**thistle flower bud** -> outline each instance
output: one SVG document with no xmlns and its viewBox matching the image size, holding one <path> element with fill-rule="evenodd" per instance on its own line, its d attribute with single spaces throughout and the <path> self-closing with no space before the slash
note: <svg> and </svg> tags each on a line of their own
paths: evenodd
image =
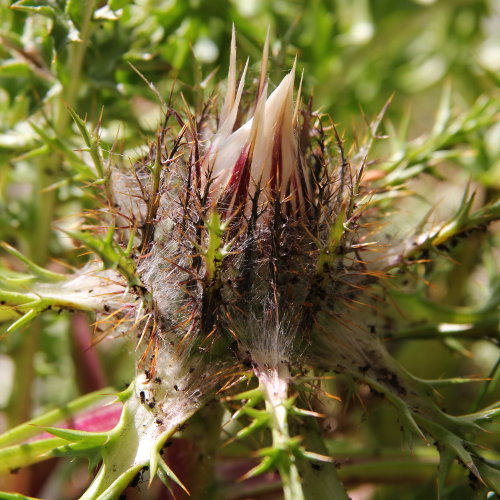
<svg viewBox="0 0 500 500">
<path fill-rule="evenodd" d="M 269 426 L 275 450 L 250 475 L 275 465 L 282 476 L 286 500 L 303 498 L 297 462 L 314 456 L 298 445 L 300 438 L 291 436 L 288 424 L 289 414 L 319 415 L 293 406 L 288 388 L 304 370 L 333 371 L 370 385 L 396 405 L 410 429 L 435 435 L 437 426 L 445 429 L 447 418 L 427 396 L 421 382 L 408 375 L 389 355 L 377 335 L 378 325 L 391 328 L 391 318 L 378 311 L 377 303 L 385 301 L 382 292 L 367 289 L 386 276 L 386 271 L 405 256 L 366 259 L 363 255 L 377 243 L 369 238 L 376 233 L 377 208 L 369 204 L 374 190 L 362 183 L 364 160 L 378 125 L 371 127 L 371 137 L 360 148 L 357 164 L 351 165 L 337 131 L 309 106 L 301 109 L 299 96 L 294 104 L 295 65 L 270 95 L 266 78 L 268 41 L 264 50 L 261 73 L 250 115 L 245 114 L 244 91 L 248 62 L 237 85 L 235 39 L 233 34 L 227 90 L 215 132 L 209 127 L 216 121 L 209 104 L 201 115 L 184 118 L 171 109 L 149 154 L 129 172 L 113 172 L 111 176 L 113 201 L 122 221 L 130 221 L 128 253 L 112 248 L 109 240 L 102 253 L 106 259 L 113 252 L 139 306 L 120 309 L 115 317 L 121 321 L 135 309 L 136 318 L 130 330 L 136 332 L 138 358 L 134 397 L 126 408 L 140 426 L 140 445 L 124 466 L 141 467 L 150 462 L 153 473 L 158 463 L 157 451 L 180 425 L 210 400 L 238 383 L 243 369 L 258 380 L 256 401 L 264 402 L 264 410 L 255 410 L 253 416 L 267 412 L 254 427 Z M 118 448 L 107 468 L 112 469 L 123 461 Z M 167 121 L 174 116 L 180 126 L 177 135 Z"/>
<path fill-rule="evenodd" d="M 211 142 L 203 162 L 204 176 L 212 180 L 211 193 L 220 210 L 226 210 L 230 214 L 242 206 L 248 207 L 250 199 L 262 190 L 263 198 L 260 203 L 286 200 L 288 213 L 291 205 L 293 213 L 304 213 L 309 192 L 309 184 L 302 167 L 303 163 L 300 157 L 298 143 L 294 128 L 296 117 L 293 100 L 295 65 L 290 73 L 286 75 L 274 91 L 267 98 L 267 83 L 264 83 L 257 94 L 252 117 L 237 130 L 233 130 L 241 100 L 248 63 L 245 67 L 237 91 L 235 87 L 236 75 L 236 51 L 233 33 L 227 95 L 221 114 L 219 127 Z M 262 69 L 264 73 L 268 61 L 264 61 Z M 265 74 L 261 73 L 261 83 L 265 78 Z M 264 57 L 268 57 L 265 50 Z"/>
</svg>

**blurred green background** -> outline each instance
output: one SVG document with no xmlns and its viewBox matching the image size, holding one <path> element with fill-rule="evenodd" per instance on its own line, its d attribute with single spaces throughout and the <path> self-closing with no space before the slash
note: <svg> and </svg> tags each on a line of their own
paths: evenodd
<svg viewBox="0 0 500 500">
<path fill-rule="evenodd" d="M 102 118 L 101 139 L 112 163 L 131 163 L 151 140 L 161 120 L 159 102 L 132 65 L 167 98 L 172 94 L 172 106 L 182 108 L 181 92 L 193 109 L 199 109 L 227 73 L 231 27 L 236 26 L 239 68 L 250 57 L 249 82 L 258 79 L 261 53 L 268 27 L 271 34 L 270 87 L 277 85 L 296 57 L 299 71 L 304 73 L 303 100 L 313 96 L 313 107 L 330 114 L 350 145 L 364 132 L 365 124 L 393 97 L 382 132 L 409 141 L 431 132 L 443 92 L 449 96 L 449 113 L 465 113 L 487 97 L 497 105 L 472 119 L 485 121 L 486 128 L 475 125 L 460 133 L 464 153 L 443 161 L 434 156 L 425 164 L 426 176 L 408 184 L 408 189 L 424 195 L 402 203 L 389 232 L 401 236 L 433 206 L 436 220 L 449 215 L 459 206 L 465 183 L 472 182 L 479 203 L 497 198 L 500 185 L 500 127 L 498 116 L 500 72 L 500 3 L 495 0 L 136 0 L 113 0 L 94 2 L 54 0 L 1 1 L 0 8 L 0 239 L 16 246 L 38 263 L 62 270 L 62 263 L 78 266 L 86 260 L 58 230 L 79 222 L 79 214 L 96 206 L 93 189 L 80 189 L 85 182 L 85 172 L 74 152 L 83 146 L 65 106 L 71 106 L 93 126 Z M 494 378 L 487 386 L 456 386 L 444 394 L 449 412 L 471 411 L 470 401 L 489 405 L 499 397 L 498 326 L 494 316 L 476 316 L 477 340 L 458 341 L 455 337 L 439 338 L 436 324 L 453 323 L 456 306 L 476 310 L 500 294 L 498 275 L 498 236 L 479 233 L 460 243 L 443 262 L 427 266 L 420 272 L 433 286 L 423 287 L 405 302 L 405 314 L 398 340 L 389 345 L 400 361 L 418 376 L 433 378 L 463 374 Z M 92 337 L 70 314 L 46 315 L 28 331 L 4 336 L 0 348 L 0 407 L 5 427 L 107 383 L 120 387 L 131 380 L 133 365 L 125 339 L 106 340 L 98 345 L 95 378 L 82 371 L 82 345 Z M 367 395 L 364 405 L 354 405 L 345 413 L 334 407 L 330 417 L 337 431 L 332 434 L 332 450 L 337 453 L 373 455 L 388 453 L 400 456 L 401 440 L 392 410 Z M 397 486 L 379 486 L 377 480 L 352 479 L 356 499 L 432 499 L 434 475 L 416 473 L 415 484 L 395 469 L 382 480 Z M 372 160 L 380 158 L 380 168 L 408 152 L 389 139 L 378 141 Z M 473 498 L 466 479 L 460 477 L 450 498 Z M 500 446 L 498 432 L 489 438 L 488 446 Z M 15 270 L 16 264 L 3 255 L 4 265 Z"/>
</svg>

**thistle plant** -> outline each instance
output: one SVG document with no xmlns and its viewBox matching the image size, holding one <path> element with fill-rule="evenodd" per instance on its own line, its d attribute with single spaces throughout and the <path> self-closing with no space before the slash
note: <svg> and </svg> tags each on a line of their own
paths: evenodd
<svg viewBox="0 0 500 500">
<path fill-rule="evenodd" d="M 393 153 L 383 165 L 376 162 L 371 149 L 382 139 L 380 131 L 387 105 L 350 147 L 331 118 L 315 109 L 312 99 L 303 97 L 295 64 L 275 88 L 267 76 L 269 43 L 267 38 L 256 84 L 247 84 L 249 63 L 239 72 L 233 31 L 228 79 L 197 113 L 184 102 L 165 101 L 155 89 L 165 117 L 146 155 L 130 163 L 102 148 L 100 124 L 93 127 L 71 107 L 67 110 L 82 137 L 83 149 L 66 153 L 79 169 L 78 180 L 96 192 L 98 207 L 86 212 L 79 228 L 59 229 L 90 256 L 85 265 L 71 272 L 56 272 L 40 266 L 6 243 L 3 250 L 24 265 L 26 272 L 5 268 L 0 280 L 1 318 L 9 322 L 8 335 L 16 335 L 46 310 L 81 310 L 95 315 L 95 342 L 121 335 L 130 342 L 136 377 L 124 391 L 100 390 L 0 435 L 0 472 L 5 472 L 52 457 L 87 457 L 95 474 L 80 499 L 116 499 L 139 480 L 161 481 L 180 497 L 189 492 L 192 498 L 224 498 L 225 493 L 217 481 L 217 456 L 232 448 L 250 446 L 248 466 L 234 481 L 270 477 L 286 499 L 348 499 L 337 462 L 321 427 L 330 400 L 339 405 L 367 387 L 395 409 L 403 442 L 411 448 L 418 440 L 435 447 L 440 457 L 436 473 L 436 494 L 446 498 L 448 478 L 457 462 L 467 469 L 480 494 L 500 494 L 500 471 L 497 453 L 483 448 L 481 438 L 500 413 L 498 402 L 459 416 L 442 409 L 440 389 L 464 382 L 485 382 L 471 378 L 424 380 L 409 373 L 392 355 L 384 340 L 398 336 L 407 297 L 424 285 L 425 269 L 462 238 L 488 230 L 488 225 L 500 216 L 498 200 L 474 206 L 474 193 L 467 187 L 458 211 L 449 219 L 433 223 L 426 220 L 403 238 L 389 238 L 385 223 L 410 194 L 404 183 L 432 168 L 439 151 L 453 158 L 467 133 L 478 132 L 498 119 L 498 100 L 481 101 L 464 115 L 450 116 L 447 92 L 433 130 L 418 144 L 392 134 Z M 455 321 L 456 331 L 475 332 L 475 318 L 482 313 L 493 322 L 498 321 L 498 292 L 478 311 L 469 311 Z M 194 443 L 189 483 L 179 476 L 175 454 L 168 450 L 173 441 Z M 77 426 L 59 426 L 69 412 Z M 332 378 L 339 393 L 330 394 Z M 0 498 L 22 498 L 5 492 Z"/>
</svg>

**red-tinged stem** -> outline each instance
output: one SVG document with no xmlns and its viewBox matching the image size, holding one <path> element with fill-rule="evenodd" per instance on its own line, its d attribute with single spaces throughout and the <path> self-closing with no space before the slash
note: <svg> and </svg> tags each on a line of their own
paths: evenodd
<svg viewBox="0 0 500 500">
<path fill-rule="evenodd" d="M 89 326 L 87 317 L 84 313 L 78 312 L 72 316 L 72 328 L 73 332 L 72 341 L 73 358 L 75 363 L 76 377 L 80 392 L 84 394 L 100 389 L 106 386 L 106 377 L 95 348 L 92 344 L 92 333 Z"/>
</svg>

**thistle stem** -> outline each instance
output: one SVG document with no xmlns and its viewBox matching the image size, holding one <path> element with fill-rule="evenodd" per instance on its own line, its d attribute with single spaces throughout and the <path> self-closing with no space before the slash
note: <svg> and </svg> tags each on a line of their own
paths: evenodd
<svg viewBox="0 0 500 500">
<path fill-rule="evenodd" d="M 185 462 L 186 476 L 179 475 L 181 481 L 189 487 L 190 500 L 215 500 L 221 497 L 217 487 L 215 469 L 215 461 L 218 448 L 220 444 L 220 431 L 222 423 L 223 407 L 214 401 L 200 409 L 198 413 L 191 419 L 188 427 L 183 433 L 183 437 L 188 443 L 182 445 L 182 451 L 180 446 L 176 448 L 175 445 L 169 449 L 168 462 L 172 464 L 173 468 L 178 467 L 183 460 Z M 174 486 L 175 497 L 182 499 L 187 497 L 179 486 Z M 186 453 L 186 449 L 190 449 L 190 453 Z"/>
<path fill-rule="evenodd" d="M 98 498 L 117 498 L 139 471 L 145 466 L 149 464 L 149 452 L 154 442 L 154 435 L 147 431 L 155 428 L 153 420 L 147 409 L 139 403 L 133 390 L 124 404 L 120 422 L 110 434 L 110 438 L 103 448 L 103 465 L 91 485 L 79 500 L 94 500 Z"/>
<path fill-rule="evenodd" d="M 85 7 L 80 34 L 80 42 L 74 44 L 71 51 L 68 83 L 63 93 L 63 99 L 59 99 L 56 118 L 56 133 L 63 132 L 68 124 L 70 116 L 66 108 L 69 106 L 73 109 L 77 98 L 78 90 L 81 80 L 80 78 L 84 60 L 85 52 L 90 38 L 92 25 L 91 22 L 95 7 L 96 0 L 90 0 L 85 3 Z"/>
<path fill-rule="evenodd" d="M 79 500 L 116 499 L 121 494 L 140 471 L 148 467 L 152 480 L 162 466 L 163 461 L 160 455 L 160 451 L 167 440 L 175 434 L 184 423 L 192 417 L 195 412 L 199 410 L 199 405 L 184 406 L 177 401 L 173 401 L 171 407 L 163 409 L 162 423 L 158 423 L 158 416 L 152 411 L 152 407 L 144 403 L 142 392 L 146 387 L 142 373 L 134 382 L 121 396 L 124 403 L 120 421 L 109 434 L 109 438 L 102 448 L 101 452 L 103 462 L 99 472 L 90 486 Z"/>
<path fill-rule="evenodd" d="M 339 477 L 339 474 L 334 463 L 328 462 L 324 462 L 314 467 L 310 461 L 300 460 L 297 465 L 303 482 L 304 497 L 308 500 L 350 500 Z M 323 441 L 317 422 L 311 422 L 310 419 L 293 430 L 302 436 L 302 442 L 306 449 L 322 455 L 327 455 L 329 454 Z"/>
<path fill-rule="evenodd" d="M 304 500 L 304 495 L 300 478 L 296 462 L 296 458 L 291 449 L 291 441 L 288 424 L 288 413 L 286 405 L 289 373 L 286 367 L 277 369 L 270 369 L 257 373 L 265 398 L 265 403 L 266 409 L 271 417 L 270 421 L 273 447 L 279 454 L 277 461 L 277 468 L 281 478 L 285 500 Z"/>
</svg>

